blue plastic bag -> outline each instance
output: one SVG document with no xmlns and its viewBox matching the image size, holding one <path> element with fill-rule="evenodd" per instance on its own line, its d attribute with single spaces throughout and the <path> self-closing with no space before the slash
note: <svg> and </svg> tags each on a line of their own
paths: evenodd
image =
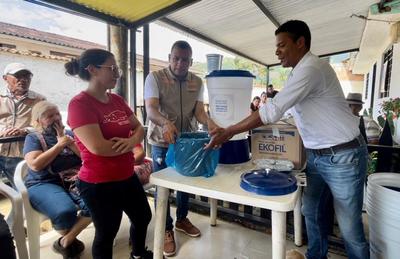
<svg viewBox="0 0 400 259">
<path fill-rule="evenodd" d="M 204 147 L 210 140 L 207 133 L 182 133 L 176 140 L 176 144 L 170 144 L 167 151 L 166 160 L 167 165 L 176 169 L 176 171 L 185 176 L 200 176 L 211 177 L 215 172 L 219 159 L 219 150 L 215 150 L 211 149 L 205 150 Z"/>
</svg>

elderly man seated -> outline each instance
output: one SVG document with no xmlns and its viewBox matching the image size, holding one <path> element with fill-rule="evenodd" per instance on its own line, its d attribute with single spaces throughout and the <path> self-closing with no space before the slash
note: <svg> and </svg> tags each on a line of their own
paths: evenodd
<svg viewBox="0 0 400 259">
<path fill-rule="evenodd" d="M 24 64 L 18 63 L 10 63 L 4 68 L 3 76 L 6 86 L 3 93 L 0 94 L 0 138 L 11 137 L 24 136 L 28 133 L 31 120 L 31 111 L 33 106 L 40 101 L 45 99 L 45 97 L 29 89 L 33 75 L 30 69 L 27 68 Z M 0 171 L 3 171 L 6 176 L 14 188 L 15 188 L 13 179 L 16 166 L 23 158 L 22 150 L 24 142 L 23 139 L 19 141 L 4 143 L 0 143 Z"/>
</svg>

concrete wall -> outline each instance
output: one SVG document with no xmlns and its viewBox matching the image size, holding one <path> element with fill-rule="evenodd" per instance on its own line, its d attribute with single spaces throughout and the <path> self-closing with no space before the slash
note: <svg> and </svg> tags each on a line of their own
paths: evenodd
<svg viewBox="0 0 400 259">
<path fill-rule="evenodd" d="M 400 43 L 394 43 L 393 48 L 392 69 L 391 74 L 390 85 L 389 96 L 384 98 L 380 98 L 380 90 L 383 78 L 382 76 L 383 68 L 383 52 L 381 53 L 380 57 L 376 62 L 375 87 L 374 91 L 373 112 L 373 117 L 376 119 L 380 114 L 381 105 L 383 101 L 393 98 L 400 97 Z M 370 108 L 371 99 L 372 95 L 373 73 L 373 65 L 369 71 L 369 83 L 367 88 L 364 88 L 363 93 L 365 96 L 365 91 L 368 91 L 368 97 L 365 101 L 364 108 Z M 386 47 L 389 48 L 390 44 Z"/>
<path fill-rule="evenodd" d="M 68 76 L 65 74 L 64 61 L 60 61 L 21 55 L 0 52 L 0 69 L 1 74 L 8 63 L 15 62 L 23 63 L 31 70 L 34 75 L 32 79 L 30 89 L 38 92 L 46 96 L 48 100 L 58 105 L 61 112 L 67 110 L 67 106 L 71 98 L 86 88 L 87 83 L 75 77 Z M 2 79 L 1 90 L 4 90 L 5 84 Z"/>
</svg>

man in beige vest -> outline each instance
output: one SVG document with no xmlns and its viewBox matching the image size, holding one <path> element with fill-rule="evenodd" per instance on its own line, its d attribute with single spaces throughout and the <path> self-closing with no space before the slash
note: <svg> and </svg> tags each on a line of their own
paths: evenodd
<svg viewBox="0 0 400 259">
<path fill-rule="evenodd" d="M 18 63 L 10 63 L 5 68 L 3 74 L 3 78 L 6 84 L 5 88 L 0 95 L 0 138 L 3 142 L 12 137 L 24 137 L 28 133 L 31 120 L 31 111 L 33 106 L 38 102 L 45 99 L 45 97 L 33 91 L 29 90 L 30 85 L 33 74 L 24 64 Z M 4 143 L 0 143 L 0 168 L 14 187 L 13 177 L 16 166 L 23 158 L 22 150 L 24 142 L 23 138 L 21 140 Z"/>
<path fill-rule="evenodd" d="M 215 123 L 209 118 L 204 109 L 203 100 L 203 94 L 204 90 L 201 78 L 188 71 L 192 63 L 192 50 L 190 45 L 185 41 L 178 41 L 173 44 L 169 58 L 169 67 L 161 70 L 150 73 L 146 79 L 145 86 L 145 100 L 147 113 L 150 121 L 147 137 L 149 142 L 152 146 L 152 154 L 154 171 L 158 171 L 167 167 L 165 161 L 166 154 L 169 144 L 174 142 L 178 133 L 183 132 L 192 132 L 197 131 L 197 126 L 193 119 L 194 118 L 202 124 L 207 125 L 209 130 L 216 128 Z M 175 229 L 192 237 L 196 237 L 200 236 L 200 231 L 191 223 L 187 217 L 188 213 L 188 202 L 189 196 L 187 193 L 177 192 L 176 202 L 177 202 L 176 220 Z M 171 256 L 176 253 L 176 246 L 174 238 L 173 225 L 173 220 L 170 214 L 170 210 L 168 205 L 164 246 L 164 255 Z"/>
</svg>

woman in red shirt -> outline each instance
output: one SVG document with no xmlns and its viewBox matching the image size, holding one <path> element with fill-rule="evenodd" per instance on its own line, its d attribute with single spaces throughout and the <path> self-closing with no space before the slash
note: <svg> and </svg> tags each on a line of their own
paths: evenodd
<svg viewBox="0 0 400 259">
<path fill-rule="evenodd" d="M 80 57 L 64 64 L 68 75 L 77 75 L 89 83 L 87 89 L 73 98 L 69 104 L 68 111 L 68 123 L 75 135 L 76 142 L 80 150 L 83 163 L 79 173 L 78 187 L 82 197 L 90 211 L 95 228 L 95 235 L 92 247 L 92 255 L 94 259 L 112 258 L 113 241 L 119 229 L 123 211 L 127 214 L 132 224 L 130 230 L 131 239 L 133 243 L 131 258 L 153 258 L 153 253 L 145 249 L 145 243 L 147 227 L 151 219 L 151 211 L 145 194 L 141 184 L 132 170 L 134 159 L 132 152 L 133 147 L 142 141 L 144 136 L 144 129 L 129 107 L 120 96 L 110 93 L 109 90 L 114 88 L 121 74 L 112 53 L 101 49 L 89 49 L 82 53 Z"/>
</svg>

